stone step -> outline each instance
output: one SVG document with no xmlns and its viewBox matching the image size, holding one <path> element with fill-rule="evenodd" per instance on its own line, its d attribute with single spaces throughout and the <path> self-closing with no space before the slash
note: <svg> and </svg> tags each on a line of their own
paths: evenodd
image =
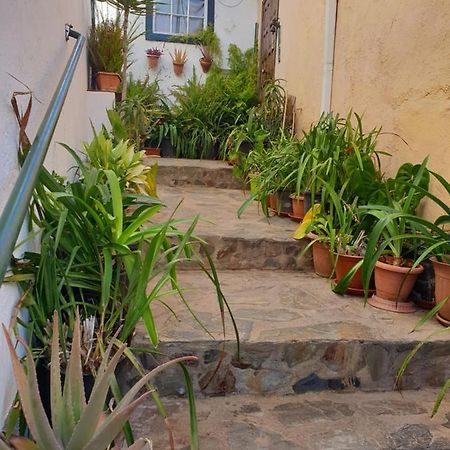
<svg viewBox="0 0 450 450">
<path fill-rule="evenodd" d="M 242 181 L 235 177 L 232 172 L 232 167 L 223 161 L 209 160 L 198 160 L 170 158 L 145 158 L 146 164 L 158 163 L 158 172 L 157 179 L 158 185 L 180 186 L 195 185 L 225 189 L 244 189 Z"/>
<path fill-rule="evenodd" d="M 424 313 L 403 314 L 381 311 L 364 304 L 361 298 L 336 295 L 331 292 L 328 281 L 307 273 L 294 272 L 246 271 L 223 271 L 219 273 L 222 290 L 232 309 L 240 335 L 240 359 L 237 358 L 237 344 L 229 317 L 226 318 L 225 346 L 214 287 L 203 273 L 196 271 L 181 272 L 178 282 L 184 287 L 186 299 L 198 318 L 208 329 L 215 339 L 211 338 L 194 320 L 187 308 L 176 298 L 163 298 L 165 302 L 176 312 L 175 318 L 164 305 L 155 302 L 152 307 L 154 318 L 159 327 L 161 343 L 158 349 L 161 355 L 141 354 L 141 361 L 148 370 L 171 357 L 194 354 L 200 359 L 190 366 L 195 391 L 207 395 L 242 394 L 261 395 L 274 394 L 281 395 L 323 390 L 361 391 L 388 391 L 393 389 L 397 371 L 412 348 L 431 333 L 443 329 L 435 320 L 429 321 L 420 331 L 409 333 Z M 450 345 L 441 332 L 430 339 L 411 362 L 401 383 L 404 389 L 436 388 L 442 385 L 450 376 Z M 163 395 L 183 395 L 185 388 L 180 369 L 174 368 L 166 372 L 155 382 Z M 135 347 L 151 349 L 143 327 L 138 327 L 133 343 Z M 127 383 L 133 377 L 125 366 L 124 372 Z M 222 357 L 219 369 L 215 372 Z"/>
<path fill-rule="evenodd" d="M 373 450 L 379 449 L 388 450 L 450 450 L 450 404 L 443 402 L 440 410 L 434 418 L 430 420 L 430 412 L 437 392 L 431 390 L 419 391 L 376 393 L 352 393 L 346 394 L 330 392 L 311 393 L 298 396 L 271 396 L 267 397 L 241 396 L 198 398 L 196 402 L 199 434 L 199 447 L 203 450 Z M 136 436 L 150 438 L 155 450 L 170 448 L 163 421 L 150 401 L 139 406 L 131 421 Z M 189 424 L 187 399 L 165 399 L 164 403 L 168 411 L 170 422 L 172 426 L 176 449 L 189 449 Z"/>
<path fill-rule="evenodd" d="M 173 187 L 162 185 L 158 187 L 158 196 L 168 206 L 159 213 L 161 220 L 169 218 L 175 209 L 179 205 L 174 218 L 193 217 L 200 213 L 201 220 L 196 229 L 196 235 L 208 242 L 208 249 L 218 269 L 261 269 L 284 270 L 311 270 L 312 266 L 310 256 L 300 258 L 300 252 L 307 244 L 307 240 L 295 241 L 292 236 L 298 224 L 287 218 L 276 217 L 266 218 L 260 208 L 259 203 L 255 202 L 249 206 L 240 219 L 236 216 L 238 209 L 246 199 L 248 194 L 240 190 L 211 188 L 196 186 Z M 179 228 L 187 228 L 189 224 L 181 224 Z"/>
</svg>

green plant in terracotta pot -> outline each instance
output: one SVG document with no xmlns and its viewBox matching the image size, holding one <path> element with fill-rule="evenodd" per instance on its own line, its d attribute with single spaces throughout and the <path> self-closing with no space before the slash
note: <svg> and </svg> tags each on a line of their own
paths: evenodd
<svg viewBox="0 0 450 450">
<path fill-rule="evenodd" d="M 103 18 L 101 17 L 97 24 L 91 28 L 88 38 L 88 46 L 89 58 L 92 65 L 95 76 L 98 89 L 102 91 L 110 91 L 114 92 L 118 91 L 121 81 L 120 73 L 122 68 L 123 60 L 122 37 L 122 31 L 120 23 L 120 16 L 118 15 L 115 19 Z"/>
<path fill-rule="evenodd" d="M 433 196 L 424 188 L 423 180 L 429 180 L 430 172 L 426 169 L 427 157 L 423 163 L 413 168 L 412 184 L 409 180 L 394 179 L 393 183 L 386 183 L 394 186 L 393 192 L 386 191 L 391 205 L 369 205 L 360 207 L 362 214 L 375 218 L 375 222 L 368 236 L 367 249 L 362 266 L 364 291 L 367 299 L 370 274 L 375 273 L 376 294 L 368 301 L 371 305 L 379 308 L 397 312 L 410 312 L 416 310 L 409 300 L 409 296 L 417 276 L 423 269 L 420 263 L 432 254 L 435 249 L 441 246 L 448 238 L 444 231 L 436 225 L 417 216 L 414 212 L 422 197 L 426 195 L 437 201 L 448 212 L 447 206 Z M 425 250 L 420 251 L 420 243 Z"/>
</svg>

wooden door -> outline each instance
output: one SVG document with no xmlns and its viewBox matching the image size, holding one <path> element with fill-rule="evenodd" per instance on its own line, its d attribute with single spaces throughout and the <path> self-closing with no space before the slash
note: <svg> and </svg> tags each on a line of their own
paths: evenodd
<svg viewBox="0 0 450 450">
<path fill-rule="evenodd" d="M 275 75 L 275 70 L 279 25 L 278 15 L 279 7 L 279 0 L 262 0 L 262 12 L 260 46 L 259 77 L 259 85 L 261 90 L 267 80 L 274 79 Z"/>
</svg>

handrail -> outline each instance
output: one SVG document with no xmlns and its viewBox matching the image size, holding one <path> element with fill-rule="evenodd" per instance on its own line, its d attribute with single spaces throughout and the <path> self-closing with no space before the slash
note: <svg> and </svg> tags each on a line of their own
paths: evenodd
<svg viewBox="0 0 450 450">
<path fill-rule="evenodd" d="M 71 55 L 39 129 L 23 164 L 16 182 L 0 217 L 0 287 L 2 284 L 18 237 L 29 206 L 32 194 L 34 189 L 60 114 L 86 39 L 83 35 L 74 30 L 69 26 L 66 30 L 66 39 L 72 37 L 77 41 L 72 51 Z"/>
</svg>

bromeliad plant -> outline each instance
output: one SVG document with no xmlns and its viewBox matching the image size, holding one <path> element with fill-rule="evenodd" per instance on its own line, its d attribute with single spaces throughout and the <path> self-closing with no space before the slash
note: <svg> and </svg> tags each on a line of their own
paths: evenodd
<svg viewBox="0 0 450 450">
<path fill-rule="evenodd" d="M 35 365 L 31 349 L 20 337 L 18 338 L 26 350 L 26 359 L 23 364 L 19 361 L 7 329 L 3 325 L 3 330 L 9 350 L 21 405 L 32 438 L 13 436 L 8 439 L 11 447 L 0 437 L 0 450 L 55 450 L 74 449 L 91 450 L 124 449 L 135 450 L 152 448 L 150 439 L 141 438 L 124 446 L 123 441 L 122 430 L 133 412 L 147 397 L 151 392 L 138 396 L 140 390 L 148 385 L 157 374 L 174 364 L 195 361 L 196 357 L 188 356 L 175 359 L 158 367 L 145 375 L 121 398 L 117 400 L 115 407 L 108 412 L 104 411 L 108 391 L 113 380 L 115 370 L 121 358 L 127 350 L 127 346 L 115 340 L 111 341 L 102 356 L 102 360 L 97 372 L 94 386 L 88 401 L 86 402 L 82 368 L 81 325 L 78 313 L 74 325 L 70 356 L 65 364 L 61 366 L 60 353 L 65 346 L 64 337 L 59 334 L 60 325 L 57 311 L 53 315 L 51 343 L 50 386 L 51 394 L 51 424 L 47 417 L 40 395 Z M 61 374 L 65 372 L 64 387 L 61 386 Z M 112 355 L 115 345 L 118 350 Z"/>
</svg>

